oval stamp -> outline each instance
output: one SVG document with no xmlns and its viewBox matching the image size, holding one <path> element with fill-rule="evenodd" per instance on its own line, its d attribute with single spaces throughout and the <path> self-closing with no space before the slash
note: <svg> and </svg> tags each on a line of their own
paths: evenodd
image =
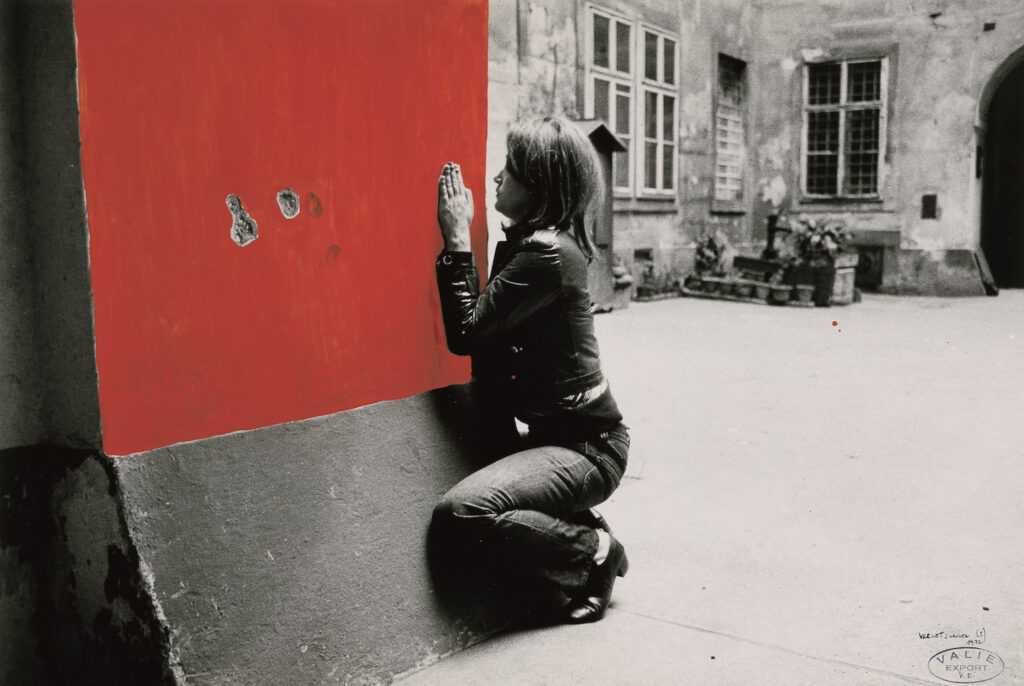
<svg viewBox="0 0 1024 686">
<path fill-rule="evenodd" d="M 928 662 L 928 668 L 931 674 L 944 681 L 958 684 L 983 682 L 994 678 L 1003 672 L 1004 666 L 1002 659 L 998 655 L 987 650 L 975 647 L 959 647 L 944 650 L 932 656 Z"/>
</svg>

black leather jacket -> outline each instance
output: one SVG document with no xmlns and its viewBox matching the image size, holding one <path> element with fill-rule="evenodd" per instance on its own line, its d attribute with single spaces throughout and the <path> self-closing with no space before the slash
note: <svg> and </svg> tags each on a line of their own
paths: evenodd
<svg viewBox="0 0 1024 686">
<path fill-rule="evenodd" d="M 473 380 L 518 417 L 529 423 L 532 431 L 546 423 L 557 423 L 562 430 L 575 426 L 603 431 L 622 419 L 602 376 L 587 280 L 587 259 L 570 234 L 552 229 L 523 233 L 514 226 L 496 249 L 491 278 L 481 293 L 472 252 L 442 252 L 435 264 L 448 347 L 455 354 L 472 356 Z"/>
</svg>

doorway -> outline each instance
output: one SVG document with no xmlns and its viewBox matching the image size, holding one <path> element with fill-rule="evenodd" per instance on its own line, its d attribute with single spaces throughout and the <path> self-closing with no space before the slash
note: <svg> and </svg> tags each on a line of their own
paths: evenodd
<svg viewBox="0 0 1024 686">
<path fill-rule="evenodd" d="M 987 110 L 984 144 L 981 226 L 981 245 L 997 287 L 1004 288 L 1024 288 L 1024 60 L 1009 71 L 996 88 Z"/>
</svg>

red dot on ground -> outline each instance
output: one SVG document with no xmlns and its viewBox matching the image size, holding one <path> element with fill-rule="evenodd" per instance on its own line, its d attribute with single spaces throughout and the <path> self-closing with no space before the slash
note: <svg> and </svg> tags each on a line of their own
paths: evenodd
<svg viewBox="0 0 1024 686">
<path fill-rule="evenodd" d="M 837 321 L 833 321 L 832 324 L 832 326 L 836 327 L 838 323 Z"/>
</svg>

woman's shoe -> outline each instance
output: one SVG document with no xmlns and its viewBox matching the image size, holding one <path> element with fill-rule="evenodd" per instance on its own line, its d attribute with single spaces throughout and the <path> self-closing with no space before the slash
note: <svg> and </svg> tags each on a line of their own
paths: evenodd
<svg viewBox="0 0 1024 686">
<path fill-rule="evenodd" d="M 617 576 L 624 576 L 628 570 L 628 560 L 623 545 L 612 536 L 608 556 L 602 563 L 593 565 L 586 583 L 579 597 L 571 602 L 569 606 L 568 622 L 574 624 L 593 622 L 600 620 L 610 604 L 613 587 Z"/>
</svg>

